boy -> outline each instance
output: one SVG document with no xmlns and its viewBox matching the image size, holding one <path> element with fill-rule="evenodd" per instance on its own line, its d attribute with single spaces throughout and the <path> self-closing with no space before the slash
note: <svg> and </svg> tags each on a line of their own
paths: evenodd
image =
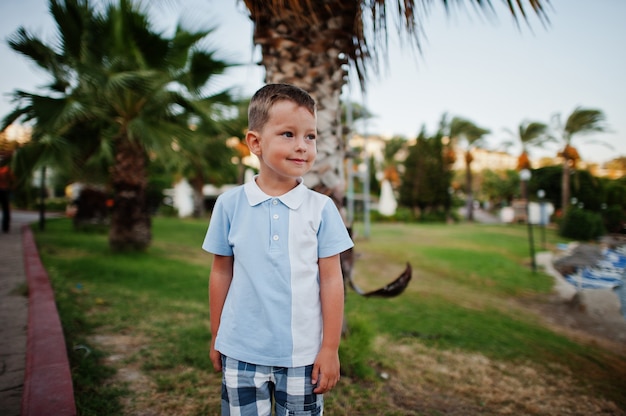
<svg viewBox="0 0 626 416">
<path fill-rule="evenodd" d="M 214 254 L 209 285 L 210 317 L 212 337 L 210 355 L 214 368 L 223 372 L 222 395 L 222 415 L 270 415 L 274 404 L 277 415 L 291 414 L 318 415 L 323 413 L 323 393 L 331 390 L 339 379 L 340 367 L 338 353 L 343 317 L 344 290 L 339 255 L 353 245 L 338 211 L 331 199 L 307 188 L 302 182 L 302 176 L 310 170 L 316 158 L 316 105 L 311 96 L 300 88 L 285 84 L 269 84 L 257 91 L 251 100 L 248 112 L 247 145 L 260 161 L 260 170 L 254 180 L 221 195 L 217 200 L 202 248 Z"/>
</svg>

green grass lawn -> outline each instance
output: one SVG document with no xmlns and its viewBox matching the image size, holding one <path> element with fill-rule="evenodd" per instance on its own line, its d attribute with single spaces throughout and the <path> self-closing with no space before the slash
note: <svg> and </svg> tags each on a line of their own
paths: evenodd
<svg viewBox="0 0 626 416">
<path fill-rule="evenodd" d="M 475 406 L 480 412 L 469 411 L 465 414 L 495 414 L 505 400 L 515 414 L 548 414 L 506 395 L 504 386 L 499 398 L 472 390 L 470 385 L 512 376 L 517 381 L 522 368 L 537 375 L 537 383 L 547 383 L 545 390 L 564 380 L 573 380 L 559 389 L 569 395 L 588 393 L 614 404 L 622 413 L 626 407 L 626 357 L 587 343 L 577 342 L 551 330 L 538 315 L 524 306 L 526 300 L 541 301 L 552 290 L 552 277 L 530 270 L 527 229 L 517 225 L 373 224 L 369 239 L 361 238 L 358 227 L 355 236 L 357 258 L 354 279 L 363 290 L 377 289 L 395 278 L 409 261 L 413 267 L 413 281 L 401 296 L 391 299 L 362 298 L 349 290 L 346 302 L 346 315 L 350 331 L 341 348 L 342 365 L 345 375 L 336 389 L 326 396 L 326 413 L 331 415 L 380 414 L 445 414 L 440 405 L 428 402 L 443 391 L 453 392 L 460 406 Z M 155 414 L 205 415 L 219 413 L 220 375 L 213 372 L 208 355 L 210 338 L 207 293 L 211 256 L 200 249 L 208 221 L 154 218 L 154 241 L 148 252 L 136 254 L 116 254 L 109 252 L 106 234 L 75 232 L 68 219 L 50 220 L 44 232 L 35 231 L 40 254 L 52 281 L 68 343 L 78 407 L 81 415 L 108 415 L 133 414 L 150 408 Z M 463 378 L 443 377 L 439 365 L 457 371 L 468 368 Z M 546 236 L 549 247 L 560 241 L 550 229 Z M 491 375 L 474 383 L 479 367 Z M 463 357 L 458 366 L 450 364 Z"/>
</svg>

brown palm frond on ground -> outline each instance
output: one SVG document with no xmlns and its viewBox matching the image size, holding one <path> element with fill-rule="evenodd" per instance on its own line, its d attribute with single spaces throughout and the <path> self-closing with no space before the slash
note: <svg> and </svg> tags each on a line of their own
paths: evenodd
<svg viewBox="0 0 626 416">
<path fill-rule="evenodd" d="M 388 298 L 400 295 L 407 287 L 412 277 L 412 266 L 407 262 L 406 268 L 395 280 L 379 289 L 368 292 L 365 292 L 357 286 L 351 276 L 349 278 L 349 286 L 358 294 L 365 297 L 379 297 Z"/>
</svg>

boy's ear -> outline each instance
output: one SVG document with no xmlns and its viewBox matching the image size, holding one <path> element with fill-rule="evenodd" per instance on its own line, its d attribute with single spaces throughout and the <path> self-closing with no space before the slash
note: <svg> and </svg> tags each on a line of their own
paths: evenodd
<svg viewBox="0 0 626 416">
<path fill-rule="evenodd" d="M 260 135 L 255 131 L 249 130 L 246 134 L 246 142 L 249 148 L 251 153 L 256 154 L 254 155 L 259 156 L 261 152 L 260 139 Z"/>
</svg>

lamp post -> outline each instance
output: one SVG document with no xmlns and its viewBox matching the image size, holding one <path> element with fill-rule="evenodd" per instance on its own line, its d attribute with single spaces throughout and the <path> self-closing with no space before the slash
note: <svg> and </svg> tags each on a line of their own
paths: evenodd
<svg viewBox="0 0 626 416">
<path fill-rule="evenodd" d="M 348 81 L 348 96 L 346 100 L 346 124 L 348 128 L 347 148 L 348 148 L 346 155 L 347 159 L 347 219 L 349 227 L 354 227 L 354 182 L 354 155 L 351 140 L 353 136 L 353 111 L 351 97 L 350 83 Z"/>
<path fill-rule="evenodd" d="M 531 171 L 528 169 L 522 169 L 520 172 L 520 178 L 523 184 L 524 188 L 524 194 L 526 213 L 526 219 L 528 230 L 529 245 L 531 261 L 531 267 L 534 274 L 536 271 L 536 267 L 534 251 L 534 242 L 532 224 L 530 219 L 528 183 L 531 177 Z"/>
<path fill-rule="evenodd" d="M 547 221 L 546 222 L 545 211 L 545 202 L 544 198 L 545 196 L 545 192 L 543 189 L 539 189 L 537 193 L 539 199 L 540 205 L 540 217 L 541 235 L 542 247 L 544 250 L 546 245 L 545 242 L 545 228 Z"/>
</svg>

